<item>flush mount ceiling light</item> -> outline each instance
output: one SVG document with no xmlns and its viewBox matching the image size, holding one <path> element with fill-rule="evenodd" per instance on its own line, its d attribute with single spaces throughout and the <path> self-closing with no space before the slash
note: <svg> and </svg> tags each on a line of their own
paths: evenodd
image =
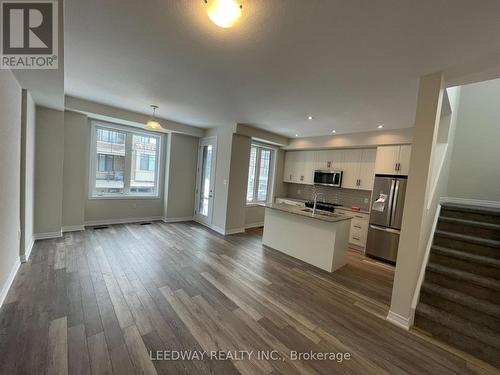
<svg viewBox="0 0 500 375">
<path fill-rule="evenodd" d="M 153 110 L 152 117 L 145 125 L 145 129 L 149 130 L 158 131 L 162 129 L 161 125 L 160 124 L 156 119 L 155 116 L 155 112 L 157 108 L 158 110 L 158 106 L 154 105 L 150 105 L 150 106 L 152 109 Z"/>
<path fill-rule="evenodd" d="M 308 118 L 308 120 L 313 120 L 313 116 L 309 115 Z"/>
<path fill-rule="evenodd" d="M 384 127 L 383 124 L 379 124 L 378 127 L 378 129 L 382 129 Z"/>
<path fill-rule="evenodd" d="M 207 5 L 207 12 L 210 20 L 218 26 L 224 28 L 229 28 L 233 26 L 240 17 L 242 12 L 242 5 L 238 4 L 237 0 L 204 0 Z"/>
<path fill-rule="evenodd" d="M 336 130 L 332 130 L 332 133 L 335 134 L 336 132 Z"/>
</svg>

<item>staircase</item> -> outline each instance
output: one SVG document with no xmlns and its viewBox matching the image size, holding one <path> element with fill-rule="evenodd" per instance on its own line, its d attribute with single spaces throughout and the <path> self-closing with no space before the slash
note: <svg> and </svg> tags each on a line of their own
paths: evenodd
<svg viewBox="0 0 500 375">
<path fill-rule="evenodd" d="M 466 206 L 454 204 L 444 204 L 442 208 L 436 229 L 418 305 L 416 311 L 414 325 L 437 339 L 500 368 L 500 209 Z"/>
</svg>

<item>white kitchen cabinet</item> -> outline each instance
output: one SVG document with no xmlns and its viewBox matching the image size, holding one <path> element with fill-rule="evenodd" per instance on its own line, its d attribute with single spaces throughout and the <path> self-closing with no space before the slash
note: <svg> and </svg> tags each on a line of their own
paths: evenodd
<svg viewBox="0 0 500 375">
<path fill-rule="evenodd" d="M 350 150 L 344 150 L 344 160 L 342 164 L 341 170 L 343 171 L 342 180 L 342 187 L 350 189 L 357 189 L 358 187 L 360 168 L 362 154 L 362 150 L 354 149 Z"/>
<path fill-rule="evenodd" d="M 377 153 L 375 167 L 375 174 L 408 175 L 409 170 L 409 164 L 411 152 L 411 145 L 403 145 L 401 146 L 381 146 L 377 148 Z"/>
<path fill-rule="evenodd" d="M 373 188 L 375 173 L 375 164 L 377 152 L 377 149 L 365 149 L 362 153 L 360 167 L 359 178 L 358 189 L 365 190 L 372 190 Z"/>
<path fill-rule="evenodd" d="M 376 154 L 376 149 L 354 149 L 344 151 L 345 156 L 342 171 L 343 169 L 343 174 L 342 187 L 345 188 L 365 190 L 372 190 L 374 179 L 374 170 Z"/>
<path fill-rule="evenodd" d="M 339 213 L 347 216 L 352 217 L 351 223 L 350 227 L 349 238 L 348 242 L 359 247 L 365 249 L 366 245 L 368 230 L 369 218 L 369 214 L 365 213 L 350 211 L 351 210 L 336 209 L 335 213 Z"/>
<path fill-rule="evenodd" d="M 315 151 L 295 151 L 291 152 L 286 152 L 285 159 L 283 182 L 287 182 L 303 184 L 313 184 L 314 171 L 316 158 Z"/>
<path fill-rule="evenodd" d="M 411 151 L 411 145 L 401 145 L 400 148 L 399 161 L 398 174 L 403 175 L 407 175 L 409 174 L 409 170 Z"/>
</svg>

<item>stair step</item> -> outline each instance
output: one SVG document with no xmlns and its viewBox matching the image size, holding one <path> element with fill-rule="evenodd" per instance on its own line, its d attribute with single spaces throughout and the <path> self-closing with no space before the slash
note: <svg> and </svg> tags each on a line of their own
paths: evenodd
<svg viewBox="0 0 500 375">
<path fill-rule="evenodd" d="M 429 305 L 423 303 L 418 306 L 417 311 L 418 313 L 435 322 L 454 330 L 463 335 L 467 336 L 491 346 L 500 349 L 500 334 L 488 328 L 459 317 L 455 315 Z"/>
<path fill-rule="evenodd" d="M 496 224 L 487 222 L 483 222 L 472 220 L 461 219 L 452 217 L 440 216 L 438 222 L 438 230 L 472 236 L 478 237 L 485 239 L 500 240 L 500 224 Z"/>
<path fill-rule="evenodd" d="M 471 273 L 498 279 L 500 279 L 500 259 L 483 256 L 459 250 L 451 249 L 435 245 L 431 247 L 430 262 L 440 264 L 448 267 L 462 270 Z"/>
<path fill-rule="evenodd" d="M 424 282 L 421 289 L 420 302 L 425 304 L 430 305 L 460 317 L 485 326 L 499 333 L 500 335 L 500 305 L 476 298 L 452 289 L 445 288 L 429 282 Z"/>
<path fill-rule="evenodd" d="M 464 205 L 448 203 L 443 203 L 441 210 L 441 216 L 446 217 L 452 217 L 461 219 L 472 220 L 491 223 L 500 224 L 500 209 L 498 208 Z"/>
<path fill-rule="evenodd" d="M 478 237 L 439 230 L 435 230 L 433 244 L 444 247 L 456 250 L 460 250 L 473 253 L 484 256 L 500 259 L 500 241 L 485 239 Z"/>
<path fill-rule="evenodd" d="M 485 344 L 484 340 L 479 340 L 475 337 L 471 337 L 464 334 L 460 327 L 458 330 L 450 326 L 449 322 L 444 318 L 439 319 L 441 322 L 436 322 L 438 319 L 434 319 L 436 309 L 431 310 L 422 304 L 417 309 L 415 319 L 415 326 L 420 328 L 430 333 L 433 337 L 451 345 L 495 366 L 500 367 L 500 357 L 498 354 L 498 347 Z M 488 341 L 500 342 L 500 337 L 489 337 Z"/>
<path fill-rule="evenodd" d="M 500 304 L 500 295 L 499 291 L 500 287 L 500 281 L 494 279 L 472 274 L 468 272 L 457 270 L 441 265 L 442 264 L 429 263 L 426 268 L 425 281 L 431 283 L 450 289 L 458 291 L 495 304 Z"/>
</svg>

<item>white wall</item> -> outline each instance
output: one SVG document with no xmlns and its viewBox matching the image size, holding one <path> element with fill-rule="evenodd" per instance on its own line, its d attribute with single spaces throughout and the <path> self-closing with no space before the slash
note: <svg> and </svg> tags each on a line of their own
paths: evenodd
<svg viewBox="0 0 500 375">
<path fill-rule="evenodd" d="M 19 263 L 20 237 L 20 194 L 21 136 L 21 113 L 22 93 L 21 88 L 11 72 L 7 70 L 0 70 L 0 193 L 0 301 L 0 306 L 4 300 L 10 283 Z"/>
<path fill-rule="evenodd" d="M 23 261 L 29 256 L 33 243 L 34 223 L 34 190 L 35 168 L 35 137 L 36 107 L 31 95 L 27 90 L 23 90 L 22 101 L 22 109 L 21 148 L 21 184 L 20 188 L 21 198 L 20 202 L 21 206 L 20 216 L 22 229 L 21 233 L 20 254 Z"/>
<path fill-rule="evenodd" d="M 452 197 L 479 200 L 500 201 L 500 152 L 499 146 L 500 134 L 500 79 L 463 86 L 461 91 L 460 108 L 458 115 L 457 125 L 448 188 L 448 195 Z"/>
<path fill-rule="evenodd" d="M 165 204 L 164 213 L 165 219 L 169 220 L 188 218 L 193 216 L 196 179 L 197 157 L 199 138 L 176 133 L 171 133 L 169 137 L 167 153 L 168 153 L 167 162 L 167 173 L 164 204 Z"/>
<path fill-rule="evenodd" d="M 64 147 L 64 112 L 43 107 L 36 106 L 36 140 L 35 153 L 36 157 L 35 172 L 35 210 L 34 231 L 37 235 L 50 233 L 54 234 L 61 231 L 62 215 L 63 177 Z"/>
</svg>

